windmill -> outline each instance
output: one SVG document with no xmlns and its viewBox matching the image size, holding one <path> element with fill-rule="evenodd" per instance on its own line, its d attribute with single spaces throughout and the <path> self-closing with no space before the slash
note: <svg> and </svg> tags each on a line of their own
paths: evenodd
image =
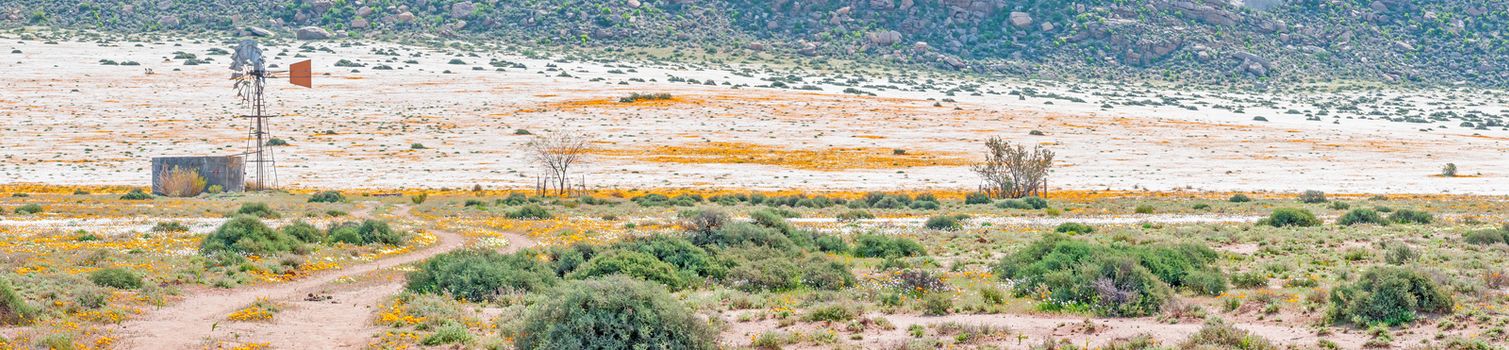
<svg viewBox="0 0 1509 350">
<path fill-rule="evenodd" d="M 231 64 L 233 86 L 244 103 L 248 104 L 252 110 L 252 114 L 239 116 L 249 120 L 250 124 L 246 150 L 242 155 L 250 157 L 255 169 L 249 184 L 257 190 L 270 190 L 268 179 L 270 170 L 272 179 L 271 183 L 273 187 L 277 186 L 275 158 L 266 142 L 271 138 L 267 120 L 275 116 L 266 114 L 264 93 L 266 85 L 266 78 L 273 77 L 279 73 L 286 73 L 291 84 L 308 88 L 312 87 L 311 60 L 306 60 L 292 64 L 287 71 L 268 71 L 261 51 L 255 40 L 244 40 L 236 47 Z"/>
</svg>

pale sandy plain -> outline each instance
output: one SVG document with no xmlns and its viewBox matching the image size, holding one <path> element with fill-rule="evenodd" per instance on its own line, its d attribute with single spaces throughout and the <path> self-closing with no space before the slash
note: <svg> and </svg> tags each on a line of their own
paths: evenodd
<svg viewBox="0 0 1509 350">
<path fill-rule="evenodd" d="M 274 134 L 291 144 L 276 148 L 280 184 L 308 188 L 399 188 L 530 187 L 535 173 L 521 147 L 531 138 L 514 131 L 591 133 L 604 151 L 583 168 L 590 186 L 606 188 L 672 187 L 840 190 L 905 189 L 973 189 L 979 184 L 966 165 L 978 159 L 982 140 L 992 136 L 1049 147 L 1060 154 L 1052 188 L 1292 192 L 1311 189 L 1341 193 L 1508 194 L 1509 134 L 1501 126 L 1480 130 L 1458 126 L 1459 120 L 1416 123 L 1355 119 L 1391 115 L 1405 107 L 1422 116 L 1441 111 L 1507 116 L 1504 92 L 1490 90 L 1381 88 L 1341 92 L 1263 94 L 1134 85 L 974 79 L 927 72 L 856 74 L 732 59 L 725 64 L 692 65 L 641 61 L 589 61 L 560 55 L 532 60 L 516 52 L 484 50 L 470 51 L 384 44 L 345 47 L 336 41 L 305 43 L 285 40 L 265 43 L 271 62 L 281 67 L 307 56 L 318 71 L 314 89 L 297 88 L 284 81 L 271 82 L 272 111 L 286 116 L 274 121 Z M 229 88 L 228 56 L 208 54 L 211 48 L 231 49 L 233 38 L 93 42 L 62 38 L 53 43 L 0 33 L 0 183 L 148 185 L 150 156 L 231 154 L 244 150 L 247 127 L 243 106 Z M 859 147 L 878 153 L 900 148 L 944 166 L 890 167 L 882 164 L 845 169 L 768 164 L 677 164 L 650 160 L 655 146 L 695 146 L 722 143 L 760 145 L 781 152 Z M 800 76 L 823 91 L 754 87 L 788 74 Z M 676 96 L 672 101 L 626 104 L 615 101 L 634 92 L 666 92 Z M 817 82 L 824 77 L 839 82 L 857 78 L 874 97 L 843 93 L 844 86 Z M 1133 106 L 1126 102 L 1158 100 L 1162 97 L 1182 100 L 1179 106 Z M 1082 100 L 1007 95 L 1027 88 Z M 178 50 L 214 61 L 189 66 L 173 56 Z M 1470 177 L 1436 177 L 1449 161 Z M 528 68 L 493 69 L 491 59 L 521 63 Z M 963 91 L 947 97 L 945 89 L 976 85 L 979 97 Z M 673 77 L 715 81 L 718 86 L 669 81 Z M 139 62 L 140 66 L 101 65 L 101 59 Z M 334 67 L 341 58 L 368 65 L 362 68 Z M 1286 111 L 1327 112 L 1316 121 Z M 1355 112 L 1317 104 L 1357 105 Z M 381 63 L 400 69 L 374 70 Z"/>
</svg>

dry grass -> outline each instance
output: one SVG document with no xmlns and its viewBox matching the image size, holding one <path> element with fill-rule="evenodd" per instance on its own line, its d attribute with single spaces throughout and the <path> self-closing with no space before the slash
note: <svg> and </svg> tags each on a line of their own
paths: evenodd
<svg viewBox="0 0 1509 350">
<path fill-rule="evenodd" d="M 197 170 L 180 168 L 175 166 L 170 170 L 162 174 L 159 179 L 162 185 L 162 191 L 164 195 L 172 197 L 190 197 L 199 195 L 205 190 L 207 181 L 199 174 Z"/>
</svg>

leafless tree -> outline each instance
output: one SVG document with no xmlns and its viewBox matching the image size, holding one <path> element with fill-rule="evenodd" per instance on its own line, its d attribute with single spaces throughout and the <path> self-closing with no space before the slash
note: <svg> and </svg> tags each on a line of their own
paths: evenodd
<svg viewBox="0 0 1509 350">
<path fill-rule="evenodd" d="M 1045 196 L 1047 188 L 1046 182 L 1049 169 L 1052 165 L 1054 153 L 1038 144 L 1030 153 L 1023 145 L 1015 145 L 998 137 L 993 137 L 986 141 L 987 152 L 985 161 L 973 166 L 972 170 L 982 177 L 985 184 L 981 190 L 994 198 L 1017 198 L 1029 196 Z"/>
<path fill-rule="evenodd" d="M 567 132 L 552 132 L 547 134 L 538 135 L 527 144 L 526 148 L 535 163 L 541 168 L 542 176 L 537 186 L 541 194 L 548 193 L 551 187 L 555 187 L 557 195 L 567 196 L 573 187 L 570 173 L 583 159 L 590 150 L 591 144 L 591 136 L 587 134 Z M 584 187 L 585 183 L 577 185 Z M 586 181 L 584 176 L 581 181 Z"/>
</svg>

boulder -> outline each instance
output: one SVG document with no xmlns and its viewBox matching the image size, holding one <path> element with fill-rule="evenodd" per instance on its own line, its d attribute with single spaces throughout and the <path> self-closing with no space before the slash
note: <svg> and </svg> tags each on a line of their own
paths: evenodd
<svg viewBox="0 0 1509 350">
<path fill-rule="evenodd" d="M 170 15 L 159 17 L 158 23 L 164 27 L 175 27 L 180 26 L 181 22 L 178 17 Z"/>
<path fill-rule="evenodd" d="M 357 17 L 350 22 L 350 27 L 358 29 L 365 29 L 370 24 L 366 19 L 361 17 Z"/>
<path fill-rule="evenodd" d="M 247 33 L 252 36 L 259 37 L 265 37 L 269 38 L 277 36 L 274 32 L 267 29 L 255 26 L 251 26 L 246 28 L 245 28 Z"/>
<path fill-rule="evenodd" d="M 1048 22 L 1043 22 L 1045 23 L 1041 23 L 1040 28 L 1041 31 L 1048 32 L 1052 31 L 1056 28 L 1053 24 Z"/>
<path fill-rule="evenodd" d="M 1258 76 L 1265 76 L 1269 75 L 1273 68 L 1273 63 L 1268 59 L 1246 52 L 1239 52 L 1233 53 L 1233 57 L 1242 61 L 1239 67 L 1246 72 Z"/>
<path fill-rule="evenodd" d="M 362 6 L 356 10 L 356 16 L 363 17 L 369 16 L 375 11 L 371 7 L 367 6 Z"/>
<path fill-rule="evenodd" d="M 400 23 L 409 23 L 413 21 L 416 17 L 411 13 L 407 11 L 400 13 L 393 18 Z"/>
<path fill-rule="evenodd" d="M 877 46 L 889 46 L 898 43 L 903 39 L 899 32 L 892 30 L 886 31 L 872 32 L 867 34 L 867 37 L 870 43 Z"/>
<path fill-rule="evenodd" d="M 316 13 L 322 14 L 326 12 L 330 9 L 336 4 L 331 0 L 314 0 L 311 7 L 314 11 Z"/>
<path fill-rule="evenodd" d="M 642 5 L 639 0 L 628 0 L 626 5 L 630 8 L 638 8 Z"/>
<path fill-rule="evenodd" d="M 461 18 L 470 16 L 476 6 L 472 3 L 468 1 L 461 2 L 452 4 L 450 8 L 450 13 L 451 17 Z"/>
<path fill-rule="evenodd" d="M 1033 22 L 1033 18 L 1028 13 L 1022 12 L 1011 12 L 1009 15 L 1009 21 L 1012 26 L 1022 29 L 1028 28 Z"/>
<path fill-rule="evenodd" d="M 815 43 L 808 42 L 803 42 L 798 50 L 798 53 L 807 56 L 816 56 L 818 47 Z"/>
<path fill-rule="evenodd" d="M 309 26 L 300 28 L 296 32 L 296 38 L 300 40 L 320 40 L 329 39 L 332 35 L 331 33 L 320 27 Z"/>
<path fill-rule="evenodd" d="M 956 57 L 944 55 L 939 55 L 940 61 L 944 63 L 950 67 L 954 69 L 963 69 L 968 67 L 967 63 L 960 59 Z"/>
</svg>

